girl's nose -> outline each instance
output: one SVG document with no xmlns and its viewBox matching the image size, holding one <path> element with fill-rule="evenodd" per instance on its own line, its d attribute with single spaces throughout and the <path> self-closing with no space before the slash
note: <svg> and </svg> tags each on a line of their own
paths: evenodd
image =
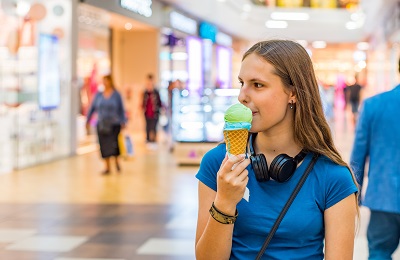
<svg viewBox="0 0 400 260">
<path fill-rule="evenodd" d="M 245 86 L 241 86 L 243 87 L 241 88 L 239 94 L 238 99 L 240 103 L 244 104 L 248 103 L 248 97 L 246 91 Z"/>
</svg>

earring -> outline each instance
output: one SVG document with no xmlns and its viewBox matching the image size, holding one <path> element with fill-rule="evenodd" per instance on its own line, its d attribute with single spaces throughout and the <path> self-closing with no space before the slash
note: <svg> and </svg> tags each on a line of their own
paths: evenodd
<svg viewBox="0 0 400 260">
<path fill-rule="evenodd" d="M 290 109 L 293 109 L 293 103 L 294 105 L 293 101 L 293 99 L 290 104 Z"/>
</svg>

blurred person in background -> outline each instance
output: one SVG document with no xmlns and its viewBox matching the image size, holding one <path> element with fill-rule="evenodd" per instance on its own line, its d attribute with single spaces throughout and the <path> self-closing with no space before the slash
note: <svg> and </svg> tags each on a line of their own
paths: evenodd
<svg viewBox="0 0 400 260">
<path fill-rule="evenodd" d="M 359 80 L 359 76 L 357 73 L 354 78 L 355 82 L 352 84 L 348 86 L 346 86 L 345 91 L 346 104 L 351 104 L 352 120 L 355 125 L 358 119 L 358 114 L 360 102 L 361 95 L 360 94 L 363 87 L 360 83 Z"/>
<path fill-rule="evenodd" d="M 146 139 L 147 143 L 155 143 L 157 140 L 157 126 L 162 106 L 160 95 L 158 91 L 155 86 L 153 74 L 148 74 L 146 79 L 145 88 L 142 99 L 142 108 L 144 113 L 146 124 Z"/>
<path fill-rule="evenodd" d="M 335 93 L 335 88 L 333 84 L 326 84 L 323 86 L 323 90 L 325 94 L 325 99 L 326 105 L 325 110 L 325 114 L 328 121 L 332 126 L 332 124 L 334 121 L 334 111 Z"/>
<path fill-rule="evenodd" d="M 350 164 L 355 173 L 360 186 L 362 189 L 364 178 L 366 165 L 368 164 L 368 183 L 365 196 L 361 201 L 362 204 L 370 209 L 370 219 L 367 231 L 367 235 L 370 260 L 381 260 L 392 259 L 391 256 L 399 245 L 400 237 L 400 168 L 399 164 L 400 160 L 400 129 L 399 118 L 400 84 L 392 90 L 376 95 L 365 100 L 362 105 L 359 119 L 356 128 L 354 143 L 350 160 Z"/>
<path fill-rule="evenodd" d="M 117 171 L 120 172 L 121 168 L 118 159 L 120 152 L 118 141 L 118 136 L 122 128 L 124 128 L 127 120 L 125 114 L 123 102 L 120 93 L 115 88 L 111 75 L 107 75 L 103 77 L 104 90 L 97 93 L 92 103 L 88 112 L 86 125 L 88 133 L 90 132 L 90 121 L 94 113 L 97 112 L 97 122 L 96 127 L 100 148 L 101 156 L 104 160 L 105 164 L 105 168 L 102 174 L 107 175 L 110 173 L 110 158 L 114 156 Z"/>
</svg>

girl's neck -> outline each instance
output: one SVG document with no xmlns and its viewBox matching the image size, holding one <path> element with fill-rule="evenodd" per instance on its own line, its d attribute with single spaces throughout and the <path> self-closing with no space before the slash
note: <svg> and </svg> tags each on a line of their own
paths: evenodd
<svg viewBox="0 0 400 260">
<path fill-rule="evenodd" d="M 302 148 L 295 141 L 294 136 L 292 132 L 281 132 L 274 134 L 270 134 L 261 132 L 257 135 L 254 146 L 257 153 L 262 153 L 266 156 L 270 156 L 273 157 L 277 155 L 282 153 L 287 154 L 290 156 L 295 156 Z"/>
</svg>

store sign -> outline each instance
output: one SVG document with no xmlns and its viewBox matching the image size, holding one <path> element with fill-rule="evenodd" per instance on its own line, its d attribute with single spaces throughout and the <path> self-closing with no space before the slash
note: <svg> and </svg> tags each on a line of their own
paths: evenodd
<svg viewBox="0 0 400 260">
<path fill-rule="evenodd" d="M 209 39 L 213 42 L 216 42 L 216 36 L 218 32 L 218 31 L 217 27 L 211 24 L 206 22 L 202 22 L 200 25 L 199 30 L 199 36 L 205 39 Z"/>
<path fill-rule="evenodd" d="M 146 17 L 150 17 L 152 15 L 152 11 L 151 7 L 152 3 L 152 0 L 121 0 L 120 3 L 121 7 L 131 11 L 139 14 Z"/>
<path fill-rule="evenodd" d="M 172 28 L 176 29 L 189 34 L 193 35 L 197 35 L 197 23 L 196 21 L 181 14 L 174 11 L 170 13 L 170 24 Z"/>
</svg>

